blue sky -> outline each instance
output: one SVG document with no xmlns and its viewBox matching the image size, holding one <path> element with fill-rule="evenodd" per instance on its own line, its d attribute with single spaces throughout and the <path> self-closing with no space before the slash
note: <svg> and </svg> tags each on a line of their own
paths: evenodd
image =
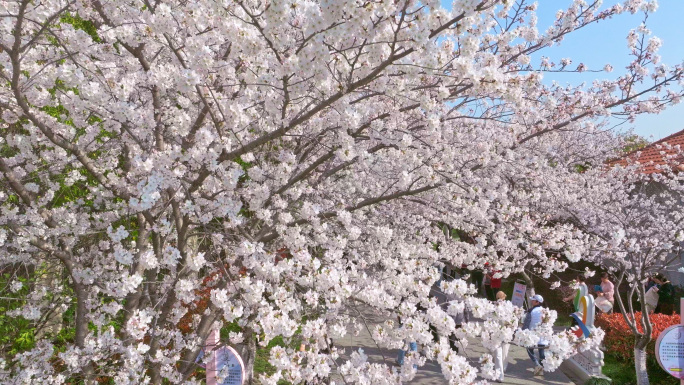
<svg viewBox="0 0 684 385">
<path fill-rule="evenodd" d="M 543 50 L 543 54 L 557 63 L 561 58 L 569 57 L 573 60 L 572 68 L 582 62 L 590 69 L 601 69 L 606 64 L 610 64 L 615 68 L 612 73 L 595 73 L 567 74 L 545 73 L 545 82 L 556 81 L 561 84 L 578 84 L 598 78 L 613 78 L 625 72 L 625 67 L 630 60 L 626 39 L 628 32 L 642 24 L 643 14 L 632 15 L 627 12 L 614 18 L 594 24 L 568 35 L 561 44 Z M 663 62 L 671 66 L 682 63 L 684 59 L 684 43 L 681 39 L 684 10 L 684 0 L 659 0 L 658 11 L 649 15 L 647 25 L 654 35 L 662 39 L 663 44 L 659 52 Z M 633 129 L 634 132 L 651 140 L 656 140 L 684 129 L 684 102 L 656 115 L 640 115 L 633 124 L 624 123 L 619 130 Z M 538 0 L 538 29 L 543 32 L 554 22 L 556 11 L 566 8 L 573 0 Z M 616 0 L 605 0 L 602 9 L 614 4 Z M 450 8 L 452 0 L 441 0 L 444 6 Z"/>
</svg>

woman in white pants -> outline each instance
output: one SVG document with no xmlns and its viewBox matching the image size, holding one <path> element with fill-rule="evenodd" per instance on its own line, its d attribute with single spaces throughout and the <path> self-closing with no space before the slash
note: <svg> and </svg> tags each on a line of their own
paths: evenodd
<svg viewBox="0 0 684 385">
<path fill-rule="evenodd" d="M 495 379 L 496 382 L 501 383 L 504 381 L 504 374 L 508 364 L 508 355 L 510 344 L 508 343 L 503 343 L 500 345 L 491 352 L 494 360 L 494 365 L 495 369 L 499 371 L 499 378 Z M 497 305 L 501 304 L 505 301 L 506 297 L 506 293 L 499 291 L 496 295 Z"/>
</svg>

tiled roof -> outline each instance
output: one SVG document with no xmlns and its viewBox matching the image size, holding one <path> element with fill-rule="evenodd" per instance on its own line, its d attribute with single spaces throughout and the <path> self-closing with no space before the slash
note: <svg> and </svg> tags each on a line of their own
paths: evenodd
<svg viewBox="0 0 684 385">
<path fill-rule="evenodd" d="M 629 160 L 632 162 L 637 162 L 644 165 L 642 172 L 648 174 L 658 173 L 662 172 L 660 167 L 668 164 L 672 167 L 683 171 L 684 167 L 679 164 L 684 162 L 684 156 L 676 154 L 680 152 L 679 147 L 684 152 L 684 129 L 667 137 L 648 145 L 640 150 L 634 151 L 626 155 L 621 159 L 611 162 L 613 164 L 627 165 Z"/>
</svg>

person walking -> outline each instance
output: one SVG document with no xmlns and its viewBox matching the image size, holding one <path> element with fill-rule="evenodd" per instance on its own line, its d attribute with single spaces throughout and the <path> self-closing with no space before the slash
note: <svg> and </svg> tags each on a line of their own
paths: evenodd
<svg viewBox="0 0 684 385">
<path fill-rule="evenodd" d="M 542 306 L 544 300 L 542 296 L 537 294 L 529 298 L 531 306 L 527 311 L 524 320 L 522 329 L 534 331 L 539 327 L 542 322 L 543 311 Z M 543 375 L 543 362 L 545 359 L 544 349 L 548 346 L 548 341 L 547 341 L 540 337 L 536 347 L 527 348 L 528 355 L 535 365 L 534 374 L 535 376 L 539 376 Z M 538 352 L 538 356 L 534 354 L 536 349 Z"/>
<path fill-rule="evenodd" d="M 404 362 L 405 356 L 407 354 L 407 350 L 401 349 L 398 354 L 396 361 L 396 363 L 400 366 L 402 366 Z M 409 351 L 413 352 L 417 351 L 417 343 L 415 342 L 409 342 Z M 417 368 L 417 365 L 414 365 L 414 368 Z"/>
<path fill-rule="evenodd" d="M 490 269 L 487 269 L 484 274 L 484 284 L 485 296 L 489 301 L 493 301 L 495 300 L 495 296 L 493 291 L 491 287 L 491 274 L 489 270 Z"/>
<path fill-rule="evenodd" d="M 477 269 L 471 271 L 471 276 L 473 284 L 476 286 L 478 295 L 479 297 L 483 297 L 483 287 L 484 273 L 482 269 L 477 268 Z"/>
<path fill-rule="evenodd" d="M 494 278 L 499 275 L 500 271 L 492 269 L 489 269 L 485 277 L 485 290 L 487 297 L 491 301 L 496 301 L 496 295 L 500 290 L 502 282 L 502 277 Z"/>
<path fill-rule="evenodd" d="M 493 355 L 495 369 L 499 371 L 499 377 L 495 381 L 501 384 L 504 380 L 504 374 L 507 368 L 508 362 L 508 355 L 510 344 L 505 342 L 501 342 L 503 343 L 497 347 L 493 351 L 489 352 Z M 496 306 L 502 306 L 506 299 L 506 294 L 502 291 L 498 291 L 496 295 Z"/>
<path fill-rule="evenodd" d="M 461 328 L 463 324 L 468 322 L 467 311 L 464 307 L 462 310 L 451 314 L 451 316 L 454 321 L 456 330 L 457 329 Z M 446 302 L 442 304 L 442 307 L 445 312 L 447 312 L 450 305 L 454 302 L 463 302 L 464 298 L 455 293 L 445 294 Z M 448 338 L 450 347 L 453 350 L 458 353 L 459 349 L 455 335 L 451 334 Z"/>
<path fill-rule="evenodd" d="M 404 362 L 406 354 L 407 354 L 407 350 L 406 350 L 402 348 L 398 353 L 397 357 L 395 361 L 397 365 L 402 366 Z M 417 351 L 417 343 L 414 341 L 409 340 L 408 342 L 409 352 L 413 352 Z M 399 327 L 404 328 L 404 319 L 400 314 L 399 319 L 401 326 Z M 417 368 L 416 364 L 413 368 Z"/>
</svg>

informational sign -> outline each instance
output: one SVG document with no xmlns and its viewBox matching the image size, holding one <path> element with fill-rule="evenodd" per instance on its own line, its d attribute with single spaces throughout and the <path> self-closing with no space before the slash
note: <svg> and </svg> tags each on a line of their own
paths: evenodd
<svg viewBox="0 0 684 385">
<path fill-rule="evenodd" d="M 244 370 L 245 366 L 239 354 L 232 347 L 226 346 L 219 346 L 219 333 L 216 331 L 212 331 L 207 339 L 204 350 L 214 353 L 206 366 L 206 385 L 243 385 L 245 374 Z"/>
<path fill-rule="evenodd" d="M 516 281 L 511 299 L 512 304 L 519 307 L 523 307 L 524 301 L 525 303 L 526 285 L 524 284 Z"/>
<path fill-rule="evenodd" d="M 657 361 L 664 370 L 674 377 L 680 379 L 684 379 L 684 325 L 673 325 L 661 332 L 656 342 L 656 349 L 655 347 Z"/>
<path fill-rule="evenodd" d="M 221 347 L 216 352 L 216 365 L 217 377 L 224 379 L 220 384 L 223 385 L 242 385 L 244 380 L 244 364 L 239 354 L 231 347 Z"/>
</svg>

